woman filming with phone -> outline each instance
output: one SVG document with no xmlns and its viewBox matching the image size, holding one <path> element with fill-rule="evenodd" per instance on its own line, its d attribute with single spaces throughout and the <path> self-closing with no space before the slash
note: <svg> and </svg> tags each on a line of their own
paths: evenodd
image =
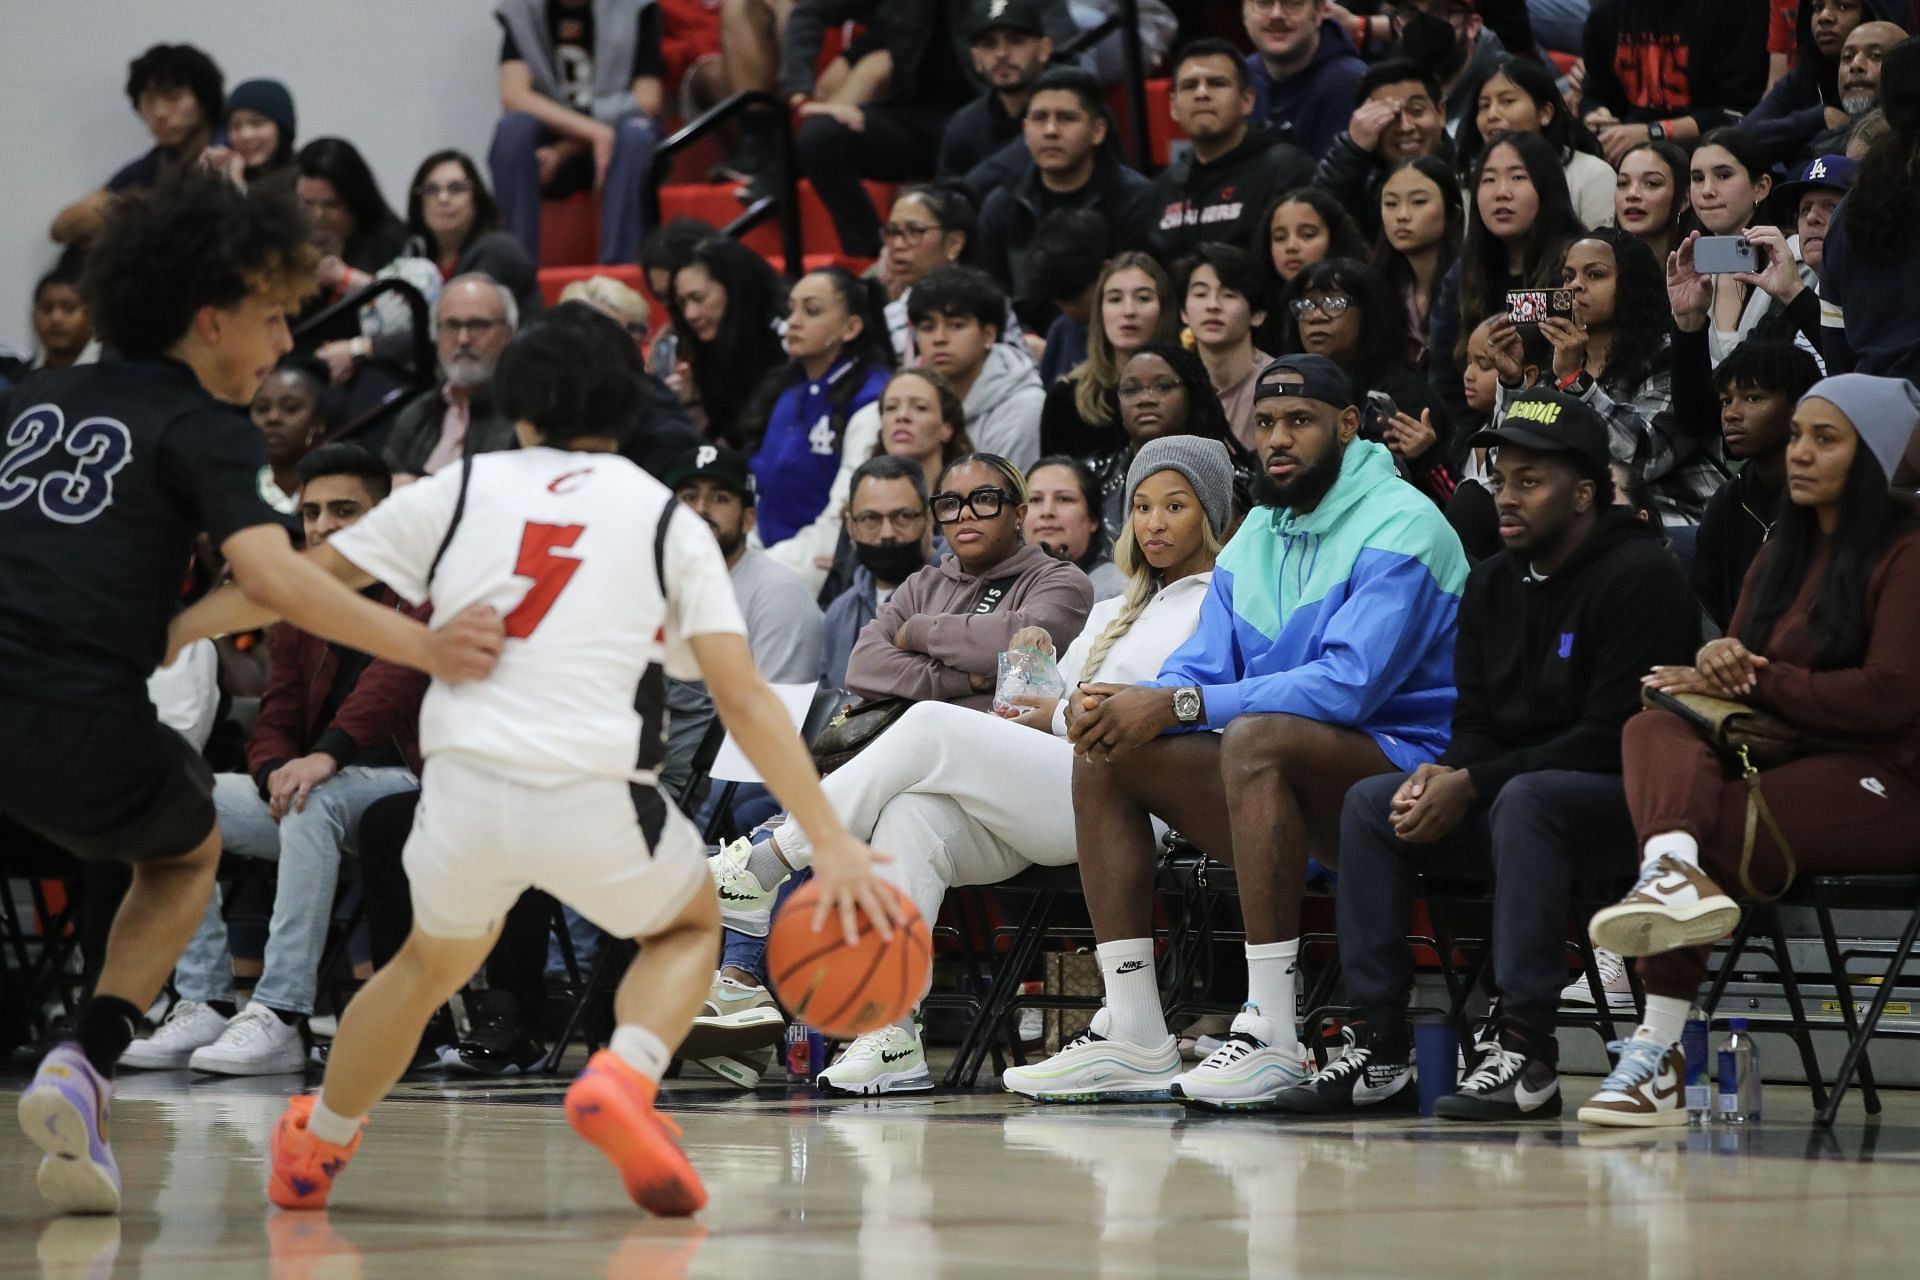
<svg viewBox="0 0 1920 1280">
<path fill-rule="evenodd" d="M 1695 269 L 1711 280 L 1708 336 L 1710 361 L 1715 367 L 1750 334 L 1775 305 L 1772 294 L 1756 286 L 1757 276 L 1772 262 L 1790 260 L 1804 287 L 1815 286 L 1814 270 L 1799 259 L 1798 246 L 1765 220 L 1764 209 L 1773 187 L 1763 151 L 1751 134 L 1732 126 L 1708 132 L 1690 161 L 1690 204 L 1702 232 L 1694 247 Z"/>
<path fill-rule="evenodd" d="M 1599 228 L 1569 246 L 1562 259 L 1562 286 L 1572 299 L 1571 315 L 1548 313 L 1537 328 L 1553 347 L 1551 378 L 1556 387 L 1581 399 L 1608 421 L 1613 457 L 1637 466 L 1652 486 L 1662 517 L 1670 528 L 1696 525 L 1711 496 L 1726 479 L 1717 420 L 1681 421 L 1672 411 L 1668 302 L 1660 269 L 1647 247 L 1635 235 L 1617 228 Z M 1524 359 L 1518 330 L 1507 320 L 1496 323 L 1489 334 L 1489 347 L 1498 375 L 1496 418 L 1509 395 L 1522 388 Z"/>
</svg>

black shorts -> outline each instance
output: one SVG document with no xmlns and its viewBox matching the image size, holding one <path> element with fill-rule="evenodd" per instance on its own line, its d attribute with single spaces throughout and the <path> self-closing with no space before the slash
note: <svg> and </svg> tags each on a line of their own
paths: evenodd
<svg viewBox="0 0 1920 1280">
<path fill-rule="evenodd" d="M 0 695 L 0 811 L 83 860 L 133 863 L 179 857 L 197 848 L 214 829 L 213 774 L 201 755 L 178 733 L 159 722 L 153 709 L 101 710 L 46 704 Z"/>
</svg>

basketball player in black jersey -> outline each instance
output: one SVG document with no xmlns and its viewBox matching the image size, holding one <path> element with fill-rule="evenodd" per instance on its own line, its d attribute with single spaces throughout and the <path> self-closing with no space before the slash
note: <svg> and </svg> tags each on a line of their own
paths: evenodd
<svg viewBox="0 0 1920 1280">
<path fill-rule="evenodd" d="M 162 656 L 195 535 L 206 532 L 245 591 L 305 631 L 454 680 L 483 678 L 500 652 L 499 619 L 478 611 L 434 632 L 347 589 L 299 556 L 261 492 L 270 475 L 262 438 L 244 408 L 291 341 L 286 316 L 313 287 L 314 256 L 303 214 L 290 198 L 252 197 L 220 178 L 194 171 L 118 202 L 88 261 L 82 293 L 111 357 L 98 364 L 37 373 L 0 400 L 0 811 L 80 858 L 132 863 L 132 885 L 115 919 L 95 991 L 80 1015 L 76 1041 L 54 1047 L 18 1104 L 22 1129 L 43 1152 L 37 1184 L 58 1212 L 118 1212 L 121 1186 L 106 1134 L 111 1071 L 205 911 L 220 850 L 208 768 L 184 739 L 159 723 L 145 685 Z"/>
</svg>

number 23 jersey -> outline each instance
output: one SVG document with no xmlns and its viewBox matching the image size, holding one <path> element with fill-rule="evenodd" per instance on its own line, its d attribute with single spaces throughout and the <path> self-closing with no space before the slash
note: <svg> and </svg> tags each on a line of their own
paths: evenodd
<svg viewBox="0 0 1920 1280">
<path fill-rule="evenodd" d="M 694 635 L 746 632 L 723 557 L 710 530 L 694 512 L 676 507 L 657 555 L 655 541 L 672 494 L 659 482 L 620 455 L 540 447 L 475 456 L 461 502 L 462 469 L 455 467 L 398 490 L 353 526 L 329 538 L 329 547 L 415 604 L 431 599 L 436 621 L 445 622 L 473 604 L 490 604 L 503 616 L 507 634 L 502 657 L 490 678 L 455 686 L 434 682 L 422 706 L 420 743 L 426 757 L 453 751 L 504 776 L 535 785 L 554 785 L 588 776 L 644 780 L 659 766 L 664 740 L 664 672 L 692 680 L 700 675 L 685 641 Z"/>
<path fill-rule="evenodd" d="M 195 536 L 205 530 L 216 548 L 241 529 L 281 521 L 260 495 L 270 474 L 262 435 L 242 410 L 211 397 L 188 366 L 172 361 L 110 361 L 32 375 L 0 402 L 0 693 L 38 702 L 132 711 L 150 705 L 145 683 L 164 654 L 167 623 L 179 604 Z"/>
</svg>

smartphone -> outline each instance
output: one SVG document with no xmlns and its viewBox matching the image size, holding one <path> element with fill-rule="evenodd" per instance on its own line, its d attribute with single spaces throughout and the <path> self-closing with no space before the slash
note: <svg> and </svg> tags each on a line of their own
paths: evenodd
<svg viewBox="0 0 1920 1280">
<path fill-rule="evenodd" d="M 1549 317 L 1571 318 L 1573 310 L 1571 291 L 1564 289 L 1511 290 L 1507 294 L 1507 315 L 1510 322 L 1517 325 L 1537 325 Z"/>
<path fill-rule="evenodd" d="M 1761 271 L 1765 265 L 1756 246 L 1741 236 L 1701 237 L 1694 245 L 1694 269 L 1701 274 L 1720 274 Z"/>
<path fill-rule="evenodd" d="M 672 374 L 678 362 L 678 336 L 670 332 L 656 338 L 650 346 L 648 354 L 648 371 L 654 376 L 663 380 Z"/>
<path fill-rule="evenodd" d="M 1379 421 L 1383 427 L 1400 413 L 1397 403 L 1385 393 L 1375 390 L 1367 392 L 1367 398 Z"/>
</svg>

